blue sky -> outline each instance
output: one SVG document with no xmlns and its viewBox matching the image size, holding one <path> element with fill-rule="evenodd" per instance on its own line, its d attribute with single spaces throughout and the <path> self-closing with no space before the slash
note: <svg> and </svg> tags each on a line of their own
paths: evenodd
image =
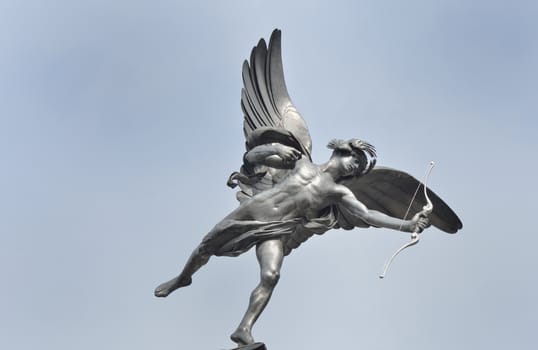
<svg viewBox="0 0 538 350">
<path fill-rule="evenodd" d="M 154 286 L 176 274 L 192 250 L 207 231 L 237 205 L 233 191 L 224 186 L 228 175 L 239 168 L 243 152 L 242 119 L 240 108 L 241 64 L 260 37 L 268 38 L 274 28 L 282 29 L 284 70 L 290 95 L 311 128 L 314 162 L 324 162 L 330 154 L 324 145 L 332 138 L 362 138 L 378 148 L 378 164 L 395 167 L 421 178 L 430 160 L 438 162 L 430 180 L 431 187 L 455 209 L 464 223 L 464 231 L 452 236 L 433 229 L 424 232 L 421 243 L 398 258 L 385 281 L 377 278 L 386 258 L 409 237 L 383 229 L 333 231 L 313 239 L 285 259 L 281 282 L 253 334 L 271 349 L 320 349 L 350 347 L 375 349 L 532 348 L 538 311 L 535 248 L 538 243 L 534 219 L 538 189 L 536 183 L 538 60 L 538 4 L 532 1 L 188 1 L 0 1 L 0 233 L 0 347 L 12 349 L 146 349 L 158 346 L 181 349 L 221 349 L 233 346 L 228 337 L 240 320 L 259 273 L 253 251 L 235 259 L 215 258 L 195 276 L 194 284 L 163 300 L 152 297 Z"/>
</svg>

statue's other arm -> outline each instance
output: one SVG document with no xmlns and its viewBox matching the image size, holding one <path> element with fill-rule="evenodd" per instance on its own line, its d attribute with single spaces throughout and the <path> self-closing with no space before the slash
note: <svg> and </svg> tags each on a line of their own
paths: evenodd
<svg viewBox="0 0 538 350">
<path fill-rule="evenodd" d="M 296 161 L 300 159 L 302 155 L 301 152 L 291 147 L 278 143 L 272 143 L 256 146 L 245 154 L 244 159 L 245 162 L 253 165 L 264 165 L 275 168 L 284 169 L 290 169 L 294 167 Z"/>
<path fill-rule="evenodd" d="M 424 214 L 420 213 L 416 215 L 410 220 L 404 220 L 392 217 L 378 211 L 369 209 L 354 196 L 353 192 L 346 187 L 341 185 L 337 185 L 337 191 L 339 198 L 339 208 L 347 213 L 349 218 L 357 218 L 373 226 L 393 229 L 408 232 L 414 232 L 417 228 L 419 232 L 430 226 L 429 219 Z"/>
</svg>

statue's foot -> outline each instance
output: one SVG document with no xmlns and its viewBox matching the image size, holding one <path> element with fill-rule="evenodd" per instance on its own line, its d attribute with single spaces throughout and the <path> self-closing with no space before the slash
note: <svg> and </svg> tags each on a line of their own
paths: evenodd
<svg viewBox="0 0 538 350">
<path fill-rule="evenodd" d="M 244 327 L 240 327 L 230 336 L 231 340 L 239 345 L 247 345 L 255 343 L 254 339 L 251 334 L 250 330 Z"/>
<path fill-rule="evenodd" d="M 156 288 L 154 293 L 156 297 L 165 297 L 167 296 L 174 291 L 179 288 L 189 286 L 192 282 L 192 278 L 190 277 L 186 278 L 182 278 L 178 277 L 174 278 L 167 282 L 163 283 Z"/>
</svg>

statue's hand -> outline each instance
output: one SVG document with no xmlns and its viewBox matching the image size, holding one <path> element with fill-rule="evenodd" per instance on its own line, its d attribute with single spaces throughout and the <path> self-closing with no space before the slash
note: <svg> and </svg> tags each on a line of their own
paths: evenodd
<svg viewBox="0 0 538 350">
<path fill-rule="evenodd" d="M 423 210 L 415 215 L 412 219 L 411 222 L 411 232 L 420 233 L 425 229 L 431 226 L 431 224 L 430 220 L 427 215 L 429 214 L 429 211 Z"/>
<path fill-rule="evenodd" d="M 288 162 L 292 162 L 296 161 L 300 159 L 302 155 L 301 152 L 294 148 L 280 144 L 275 144 L 275 149 L 276 147 L 277 154 L 283 161 Z"/>
</svg>

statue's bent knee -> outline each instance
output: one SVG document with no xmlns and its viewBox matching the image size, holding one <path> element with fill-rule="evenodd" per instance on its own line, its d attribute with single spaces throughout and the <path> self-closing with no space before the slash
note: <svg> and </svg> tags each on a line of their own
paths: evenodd
<svg viewBox="0 0 538 350">
<path fill-rule="evenodd" d="M 261 275 L 261 279 L 263 284 L 268 286 L 272 286 L 276 285 L 280 277 L 280 272 L 276 270 L 272 269 L 264 271 L 263 271 Z"/>
</svg>

